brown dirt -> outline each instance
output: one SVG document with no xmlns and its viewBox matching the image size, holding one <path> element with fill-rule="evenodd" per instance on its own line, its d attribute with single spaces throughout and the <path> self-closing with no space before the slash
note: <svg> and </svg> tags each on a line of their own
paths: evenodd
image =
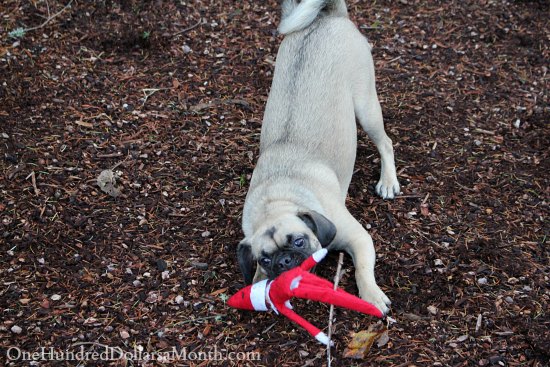
<svg viewBox="0 0 550 367">
<path fill-rule="evenodd" d="M 199 351 L 216 346 L 219 350 L 260 352 L 261 361 L 247 363 L 256 366 L 326 366 L 325 351 L 302 330 L 273 314 L 254 314 L 228 309 L 222 299 L 243 286 L 234 253 L 241 236 L 240 215 L 250 176 L 257 158 L 260 125 L 280 37 L 275 32 L 279 14 L 277 1 L 137 1 L 77 1 L 49 23 L 16 39 L 8 37 L 8 31 L 36 26 L 55 13 L 67 3 L 60 1 L 6 0 L 0 6 L 0 304 L 0 365 L 6 364 L 6 349 L 13 345 L 31 352 L 41 347 L 65 350 L 77 342 L 95 342 L 130 350 L 136 344 L 151 352 L 181 348 Z M 349 208 L 370 230 L 378 250 L 378 280 L 393 302 L 389 343 L 373 348 L 365 360 L 343 360 L 342 352 L 353 332 L 366 329 L 373 319 L 337 309 L 333 366 L 547 366 L 550 351 L 548 217 L 549 171 L 549 3 L 545 1 L 352 1 L 348 1 L 351 16 L 374 45 L 378 88 L 388 132 L 394 141 L 403 196 L 386 202 L 373 195 L 379 167 L 375 149 L 362 132 L 353 184 L 350 189 Z M 95 181 L 101 171 L 117 166 L 123 195 L 115 199 L 100 191 Z M 296 303 L 301 313 L 320 327 L 327 324 L 328 307 Z M 234 361 L 186 361 L 175 365 L 245 365 Z M 341 286 L 355 293 L 350 258 Z M 320 271 L 330 279 L 337 268 L 334 254 Z M 50 365 L 77 365 L 67 360 Z"/>
</svg>

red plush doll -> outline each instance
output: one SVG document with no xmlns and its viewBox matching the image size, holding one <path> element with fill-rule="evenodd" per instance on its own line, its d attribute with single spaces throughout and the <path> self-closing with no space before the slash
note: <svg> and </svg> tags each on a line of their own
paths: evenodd
<svg viewBox="0 0 550 367">
<path fill-rule="evenodd" d="M 287 317 L 304 328 L 321 343 L 328 346 L 330 341 L 326 334 L 294 312 L 289 301 L 293 297 L 314 300 L 335 305 L 379 317 L 383 317 L 383 313 L 373 305 L 340 289 L 334 290 L 332 283 L 309 272 L 310 269 L 323 259 L 327 253 L 327 249 L 321 249 L 314 253 L 299 266 L 283 273 L 272 281 L 264 280 L 243 288 L 228 300 L 228 306 L 246 310 L 267 311 L 271 309 Z"/>
</svg>

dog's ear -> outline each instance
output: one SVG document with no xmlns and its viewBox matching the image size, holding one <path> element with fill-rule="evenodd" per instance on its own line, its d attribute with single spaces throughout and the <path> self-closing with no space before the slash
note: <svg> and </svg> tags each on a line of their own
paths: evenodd
<svg viewBox="0 0 550 367">
<path fill-rule="evenodd" d="M 315 211 L 309 211 L 307 212 L 302 212 L 298 213 L 298 217 L 311 229 L 316 236 L 323 247 L 327 246 L 331 243 L 334 238 L 336 234 L 336 227 L 331 221 L 321 214 Z"/>
<path fill-rule="evenodd" d="M 251 247 L 251 245 L 244 240 L 239 243 L 237 251 L 237 256 L 239 265 L 244 278 L 247 285 L 252 283 L 254 272 L 254 266 L 256 262 L 253 257 Z"/>
</svg>

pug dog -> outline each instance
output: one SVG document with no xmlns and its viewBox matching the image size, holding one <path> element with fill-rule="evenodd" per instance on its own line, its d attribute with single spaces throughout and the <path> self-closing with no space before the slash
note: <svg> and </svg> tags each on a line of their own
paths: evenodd
<svg viewBox="0 0 550 367">
<path fill-rule="evenodd" d="M 371 237 L 359 222 L 350 214 L 345 205 L 346 196 L 353 172 L 357 145 L 357 121 L 375 144 L 381 158 L 381 175 L 376 187 L 376 193 L 385 199 L 392 199 L 401 192 L 397 179 L 392 142 L 385 132 L 382 113 L 376 91 L 374 67 L 369 43 L 348 17 L 345 0 L 284 0 L 282 6 L 282 18 L 278 31 L 285 36 L 277 54 L 275 70 L 262 124 L 260 143 L 260 155 L 252 176 L 243 211 L 242 226 L 245 237 L 237 247 L 238 262 L 247 284 L 267 278 L 273 279 L 281 273 L 298 265 L 311 254 L 322 247 L 332 250 L 344 250 L 352 257 L 360 297 L 378 307 L 384 314 L 388 312 L 390 301 L 376 283 L 374 274 L 375 251 Z"/>
</svg>

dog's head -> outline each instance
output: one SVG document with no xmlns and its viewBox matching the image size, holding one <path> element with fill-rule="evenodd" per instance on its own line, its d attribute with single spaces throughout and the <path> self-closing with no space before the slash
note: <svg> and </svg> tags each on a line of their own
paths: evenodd
<svg viewBox="0 0 550 367">
<path fill-rule="evenodd" d="M 249 238 L 245 238 L 239 245 L 237 252 L 239 264 L 247 284 L 252 283 L 254 275 L 254 265 L 257 265 L 259 271 L 270 279 L 274 279 L 283 272 L 299 265 L 314 252 L 329 245 L 336 235 L 336 228 L 333 223 L 324 216 L 314 211 L 308 211 L 295 214 L 285 214 L 264 225 Z"/>
</svg>

